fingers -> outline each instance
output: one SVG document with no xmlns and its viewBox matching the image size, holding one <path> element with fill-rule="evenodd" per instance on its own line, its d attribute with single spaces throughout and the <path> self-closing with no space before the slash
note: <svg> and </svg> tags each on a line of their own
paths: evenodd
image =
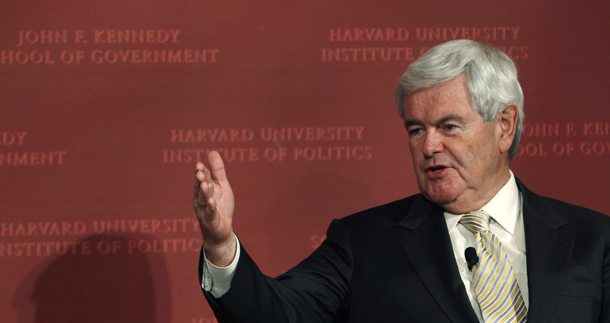
<svg viewBox="0 0 610 323">
<path fill-rule="evenodd" d="M 208 160 L 209 168 L 200 162 L 196 163 L 195 168 L 195 179 L 193 205 L 196 211 L 204 211 L 204 215 L 210 217 L 214 216 L 216 209 L 216 201 L 214 198 L 216 187 L 221 182 L 225 183 L 228 186 L 224 164 L 221 157 L 216 151 L 213 151 L 208 154 Z"/>
<path fill-rule="evenodd" d="M 202 185 L 205 180 L 205 166 L 200 162 L 196 164 L 195 171 L 194 186 L 193 197 L 194 207 L 196 207 L 195 202 L 196 202 L 202 205 L 205 205 L 207 198 L 203 190 Z"/>
</svg>

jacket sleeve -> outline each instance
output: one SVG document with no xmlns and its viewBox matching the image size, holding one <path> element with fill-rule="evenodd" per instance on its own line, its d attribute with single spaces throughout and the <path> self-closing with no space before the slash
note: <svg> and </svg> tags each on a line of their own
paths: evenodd
<svg viewBox="0 0 610 323">
<path fill-rule="evenodd" d="M 353 268 L 353 260 L 347 230 L 339 220 L 333 220 L 327 232 L 327 238 L 317 250 L 295 267 L 277 278 L 273 278 L 263 275 L 241 244 L 241 256 L 229 291 L 217 299 L 204 290 L 204 294 L 220 323 L 271 322 L 302 323 L 345 322 L 349 308 L 350 288 L 350 280 Z"/>
<path fill-rule="evenodd" d="M 607 242 L 605 251 L 603 273 L 603 291 L 601 308 L 602 310 L 601 316 L 599 322 L 606 323 L 610 323 L 610 242 Z M 610 232 L 607 233 L 610 235 Z"/>
</svg>

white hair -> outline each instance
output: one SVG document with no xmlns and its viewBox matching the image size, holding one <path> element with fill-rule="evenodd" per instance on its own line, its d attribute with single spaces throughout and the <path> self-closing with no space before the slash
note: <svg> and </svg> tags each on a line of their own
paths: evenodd
<svg viewBox="0 0 610 323">
<path fill-rule="evenodd" d="M 501 111 L 508 105 L 512 103 L 518 107 L 519 115 L 515 136 L 509 151 L 509 159 L 513 158 L 517 152 L 520 138 L 522 131 L 524 115 L 523 110 L 523 95 L 521 87 L 518 81 L 518 74 L 514 62 L 503 52 L 493 47 L 469 40 L 452 40 L 438 45 L 428 50 L 409 66 L 398 82 L 395 93 L 395 98 L 399 114 L 404 117 L 404 100 L 411 94 L 419 90 L 446 83 L 464 73 L 470 94 L 472 107 L 483 117 L 485 123 L 494 120 Z"/>
</svg>

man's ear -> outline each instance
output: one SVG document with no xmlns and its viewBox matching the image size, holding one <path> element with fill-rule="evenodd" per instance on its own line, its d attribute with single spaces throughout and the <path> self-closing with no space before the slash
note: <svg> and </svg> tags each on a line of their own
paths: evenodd
<svg viewBox="0 0 610 323">
<path fill-rule="evenodd" d="M 499 148 L 502 153 L 507 152 L 510 148 L 514 139 L 519 116 L 518 110 L 517 106 L 513 102 L 504 108 L 496 118 L 496 130 L 499 137 Z"/>
</svg>

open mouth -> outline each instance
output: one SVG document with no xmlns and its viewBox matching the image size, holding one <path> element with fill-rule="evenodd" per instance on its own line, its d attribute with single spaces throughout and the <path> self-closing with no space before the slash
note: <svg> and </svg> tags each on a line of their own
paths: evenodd
<svg viewBox="0 0 610 323">
<path fill-rule="evenodd" d="M 432 167 L 428 168 L 428 171 L 431 171 L 433 173 L 438 173 L 445 169 L 447 167 L 441 166 L 434 166 L 436 167 Z"/>
</svg>

